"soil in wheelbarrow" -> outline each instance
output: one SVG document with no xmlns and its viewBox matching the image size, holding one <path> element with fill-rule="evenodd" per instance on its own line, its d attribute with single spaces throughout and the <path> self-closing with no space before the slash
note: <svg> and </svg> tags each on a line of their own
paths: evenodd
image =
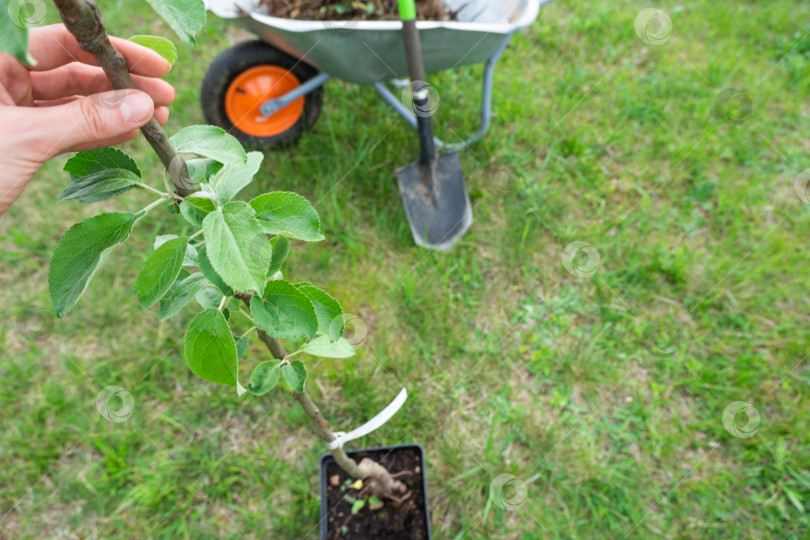
<svg viewBox="0 0 810 540">
<path fill-rule="evenodd" d="M 399 19 L 397 0 L 368 0 L 364 1 L 338 0 L 261 0 L 260 5 L 268 9 L 270 16 L 282 18 L 308 20 L 395 20 Z M 417 20 L 455 20 L 457 14 L 450 10 L 439 0 L 416 0 Z"/>
<path fill-rule="evenodd" d="M 368 540 L 426 540 L 428 536 L 427 529 L 423 477 L 424 472 L 421 468 L 420 454 L 416 448 L 394 448 L 374 451 L 353 453 L 352 458 L 359 462 L 365 457 L 371 458 L 385 466 L 399 480 L 407 485 L 410 495 L 402 502 L 386 500 L 381 502 L 383 507 L 378 508 L 370 503 L 364 489 L 357 490 L 349 486 L 352 481 L 349 476 L 332 461 L 327 466 L 327 540 L 363 539 Z M 367 501 L 359 512 L 352 514 L 353 500 L 362 500 L 364 497 Z"/>
</svg>

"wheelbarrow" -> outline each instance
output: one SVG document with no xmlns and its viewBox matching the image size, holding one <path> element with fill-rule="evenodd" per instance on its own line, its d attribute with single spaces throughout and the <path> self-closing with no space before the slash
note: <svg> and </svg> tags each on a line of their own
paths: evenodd
<svg viewBox="0 0 810 540">
<path fill-rule="evenodd" d="M 259 40 L 244 42 L 224 51 L 210 66 L 203 81 L 201 99 L 206 121 L 221 127 L 248 145 L 265 149 L 290 143 L 315 124 L 322 105 L 322 85 L 332 77 L 348 82 L 369 85 L 416 131 L 417 121 L 413 108 L 403 104 L 404 99 L 390 90 L 387 83 L 400 90 L 409 89 L 401 21 L 320 21 L 285 19 L 270 16 L 257 0 L 206 0 L 206 8 L 220 18 L 231 20 L 258 36 Z M 490 125 L 494 66 L 514 34 L 530 25 L 537 17 L 540 7 L 551 0 L 445 0 L 446 7 L 458 14 L 455 21 L 418 21 L 425 72 L 431 73 L 466 65 L 484 63 L 480 123 L 478 130 L 464 140 L 449 145 L 434 137 L 435 146 L 444 150 L 459 150 L 483 138 Z"/>
</svg>

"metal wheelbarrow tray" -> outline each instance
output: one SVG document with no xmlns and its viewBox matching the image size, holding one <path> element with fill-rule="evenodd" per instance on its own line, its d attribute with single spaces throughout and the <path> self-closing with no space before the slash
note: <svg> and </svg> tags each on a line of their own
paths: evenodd
<svg viewBox="0 0 810 540">
<path fill-rule="evenodd" d="M 402 23 L 398 21 L 320 21 L 285 19 L 269 16 L 257 0 L 206 0 L 206 8 L 220 18 L 230 20 L 255 34 L 263 41 L 301 63 L 305 63 L 321 71 L 316 74 L 305 74 L 298 85 L 280 95 L 273 92 L 263 92 L 262 97 L 269 95 L 269 99 L 263 100 L 255 111 L 268 118 L 315 91 L 319 91 L 324 82 L 333 77 L 352 83 L 372 85 L 385 101 L 415 129 L 417 123 L 413 110 L 405 105 L 384 83 L 389 81 L 400 88 L 406 88 L 407 66 L 401 33 Z M 451 149 L 459 149 L 480 140 L 488 130 L 491 113 L 492 80 L 495 64 L 515 33 L 529 26 L 537 17 L 540 7 L 551 0 L 445 0 L 445 5 L 452 11 L 458 11 L 456 21 L 421 21 L 417 22 L 426 72 L 430 73 L 472 64 L 485 63 L 482 91 L 481 126 L 471 137 L 458 143 L 447 145 L 435 138 L 436 145 Z M 236 129 L 230 131 L 243 141 L 263 146 L 274 146 L 285 143 L 289 137 L 281 137 L 276 133 L 263 144 L 261 136 L 239 137 L 240 125 L 232 118 L 230 123 L 208 114 L 205 101 L 217 98 L 206 94 L 204 84 L 203 105 L 209 122 Z M 315 121 L 310 117 L 292 136 L 296 137 Z"/>
</svg>

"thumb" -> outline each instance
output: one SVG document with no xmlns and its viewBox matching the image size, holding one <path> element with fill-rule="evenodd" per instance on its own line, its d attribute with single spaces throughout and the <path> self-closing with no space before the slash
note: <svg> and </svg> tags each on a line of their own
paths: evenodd
<svg viewBox="0 0 810 540">
<path fill-rule="evenodd" d="M 34 132 L 39 147 L 46 155 L 46 159 L 70 150 L 75 147 L 104 146 L 105 141 L 118 138 L 146 124 L 154 115 L 154 104 L 150 96 L 143 92 L 135 90 L 115 90 L 80 98 L 62 105 L 39 108 L 28 128 Z"/>
</svg>

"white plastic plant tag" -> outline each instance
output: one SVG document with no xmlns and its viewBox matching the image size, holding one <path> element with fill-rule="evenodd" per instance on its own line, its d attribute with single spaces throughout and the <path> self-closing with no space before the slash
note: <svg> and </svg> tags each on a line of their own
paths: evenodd
<svg viewBox="0 0 810 540">
<path fill-rule="evenodd" d="M 334 432 L 335 439 L 327 445 L 330 450 L 341 447 L 347 442 L 364 436 L 374 431 L 385 423 L 400 409 L 407 399 L 407 390 L 403 387 L 397 397 L 386 407 L 382 411 L 369 421 L 358 428 L 348 433 L 342 432 Z"/>
</svg>

